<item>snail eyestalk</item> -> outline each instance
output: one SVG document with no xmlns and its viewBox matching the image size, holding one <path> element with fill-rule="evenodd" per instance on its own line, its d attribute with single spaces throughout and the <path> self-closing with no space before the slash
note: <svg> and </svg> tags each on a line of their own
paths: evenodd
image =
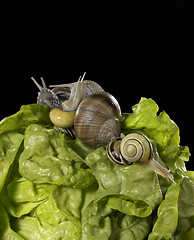
<svg viewBox="0 0 194 240">
<path fill-rule="evenodd" d="M 85 71 L 81 79 L 81 83 L 83 81 L 86 74 L 86 73 Z"/>
<path fill-rule="evenodd" d="M 42 88 L 34 78 L 35 77 L 31 77 L 31 81 L 32 79 L 33 81 L 40 91 L 42 91 L 43 88 Z"/>
<path fill-rule="evenodd" d="M 77 82 L 74 87 L 73 87 L 71 91 L 70 98 L 62 103 L 62 109 L 66 111 L 72 111 L 76 110 L 81 101 L 85 98 L 87 88 L 86 84 L 83 80 L 86 73 L 86 71 L 81 79 L 81 76 L 80 76 Z"/>
<path fill-rule="evenodd" d="M 151 168 L 154 172 L 160 175 L 165 178 L 169 179 L 174 183 L 176 184 L 176 182 L 175 182 L 173 177 L 170 173 L 170 171 L 165 168 L 158 163 L 154 158 L 152 158 L 147 161 L 141 164 L 144 164 Z"/>
</svg>

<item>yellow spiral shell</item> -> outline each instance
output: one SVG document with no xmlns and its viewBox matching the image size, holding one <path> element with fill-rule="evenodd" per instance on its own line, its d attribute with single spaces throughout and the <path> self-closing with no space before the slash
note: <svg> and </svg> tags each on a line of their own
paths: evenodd
<svg viewBox="0 0 194 240">
<path fill-rule="evenodd" d="M 133 133 L 129 134 L 122 139 L 120 147 L 121 154 L 125 162 L 135 162 L 139 161 L 140 162 L 144 162 L 150 159 L 152 152 L 152 147 L 150 142 L 146 136 L 138 133 Z"/>
<path fill-rule="evenodd" d="M 111 141 L 107 146 L 107 154 L 110 159 L 114 162 L 121 165 L 129 165 L 135 162 L 140 162 L 142 163 L 147 161 L 152 158 L 153 152 L 152 146 L 149 140 L 145 135 L 138 133 L 131 133 L 127 135 L 122 139 L 120 138 L 116 138 Z"/>
</svg>

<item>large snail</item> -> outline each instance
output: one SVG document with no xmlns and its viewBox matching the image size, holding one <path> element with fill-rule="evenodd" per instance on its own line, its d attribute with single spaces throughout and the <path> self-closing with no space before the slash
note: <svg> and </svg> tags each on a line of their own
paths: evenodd
<svg viewBox="0 0 194 240">
<path fill-rule="evenodd" d="M 145 135 L 138 133 L 130 133 L 123 138 L 117 137 L 110 141 L 107 145 L 107 154 L 110 160 L 117 164 L 122 165 L 132 165 L 130 164 L 137 163 L 144 164 L 148 166 L 154 171 L 158 174 L 164 177 L 169 179 L 173 182 L 175 183 L 173 178 L 169 171 L 158 163 L 154 158 L 153 150 L 152 145 L 150 141 Z"/>
<path fill-rule="evenodd" d="M 72 132 L 68 129 L 73 126 L 76 134 L 83 143 L 89 146 L 96 148 L 102 146 L 107 145 L 107 156 L 115 163 L 121 165 L 130 165 L 136 162 L 136 163 L 145 164 L 158 174 L 174 182 L 173 178 L 167 169 L 161 166 L 154 158 L 153 150 L 151 142 L 146 136 L 139 133 L 133 133 L 129 134 L 123 138 L 119 137 L 121 134 L 120 120 L 121 112 L 119 104 L 115 98 L 110 94 L 104 91 L 97 83 L 88 80 L 84 80 L 85 72 L 83 78 L 80 77 L 77 82 L 69 84 L 53 85 L 54 89 L 47 89 L 43 79 L 41 78 L 43 86 L 42 88 L 33 77 L 32 79 L 38 87 L 40 91 L 38 95 L 37 102 L 39 104 L 43 104 L 53 108 L 50 112 L 50 118 L 57 129 L 66 129 L 66 133 L 72 137 Z"/>
<path fill-rule="evenodd" d="M 120 125 L 120 120 L 121 112 L 120 107 L 116 99 L 110 94 L 106 92 L 96 83 L 92 81 L 86 80 L 83 81 L 85 73 L 84 73 L 83 77 L 78 79 L 78 82 L 70 84 L 56 85 L 51 86 L 55 88 L 53 90 L 47 89 L 43 79 L 42 80 L 43 87 L 41 87 L 33 77 L 32 79 L 40 90 L 37 103 L 47 105 L 53 108 L 50 112 L 50 118 L 53 123 L 56 127 L 60 129 L 69 128 L 74 125 L 74 129 L 77 136 L 83 143 L 87 145 L 96 148 L 108 144 L 111 140 L 120 135 L 121 128 Z"/>
<path fill-rule="evenodd" d="M 121 131 L 120 124 L 120 119 L 121 113 L 119 105 L 117 101 L 113 96 L 106 92 L 100 92 L 88 96 L 79 105 L 75 115 L 74 126 L 75 131 L 80 140 L 87 145 L 93 147 L 99 147 L 107 144 L 114 138 L 119 136 Z"/>
<path fill-rule="evenodd" d="M 53 85 L 49 86 L 54 88 L 52 90 L 47 88 L 43 78 L 41 78 L 42 83 L 42 87 L 33 77 L 31 78 L 34 82 L 40 91 L 37 98 L 37 103 L 41 105 L 46 105 L 52 108 L 57 108 L 61 109 L 65 111 L 71 111 L 76 110 L 80 102 L 87 96 L 97 92 L 101 92 L 104 91 L 100 85 L 93 81 L 88 80 L 84 80 L 84 77 L 86 73 L 84 73 L 82 77 L 79 77 L 78 81 L 73 83 L 67 84 Z"/>
</svg>

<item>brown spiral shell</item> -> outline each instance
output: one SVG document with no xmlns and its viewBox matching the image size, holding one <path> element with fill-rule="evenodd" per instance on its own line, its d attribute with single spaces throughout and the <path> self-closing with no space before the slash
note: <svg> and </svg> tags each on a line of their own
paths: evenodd
<svg viewBox="0 0 194 240">
<path fill-rule="evenodd" d="M 120 135 L 121 128 L 120 125 L 120 120 L 121 112 L 120 107 L 116 99 L 110 94 L 106 92 L 98 92 L 100 93 L 95 93 L 86 97 L 80 104 L 77 109 L 74 121 L 74 128 L 76 133 L 78 137 L 83 143 L 87 145 L 96 148 L 105 145 L 114 138 Z"/>
</svg>

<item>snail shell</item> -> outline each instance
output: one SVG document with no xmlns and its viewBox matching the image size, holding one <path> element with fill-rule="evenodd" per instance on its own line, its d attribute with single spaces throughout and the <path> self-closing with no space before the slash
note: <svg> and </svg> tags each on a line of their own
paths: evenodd
<svg viewBox="0 0 194 240">
<path fill-rule="evenodd" d="M 107 154 L 110 159 L 114 162 L 121 165 L 130 165 L 135 162 L 139 162 L 142 163 L 147 161 L 152 158 L 153 152 L 152 146 L 149 140 L 146 136 L 139 133 L 131 133 L 126 136 L 122 139 L 120 138 L 116 138 L 111 141 L 107 146 Z"/>
<path fill-rule="evenodd" d="M 114 138 L 113 140 L 108 143 L 107 148 L 107 154 L 110 160 L 117 164 L 122 165 L 124 165 L 123 158 L 122 158 L 120 149 L 121 139 L 120 137 L 116 137 L 118 138 Z M 131 165 L 129 164 L 128 164 L 126 165 Z"/>
<path fill-rule="evenodd" d="M 107 154 L 110 160 L 117 164 L 122 165 L 130 165 L 136 162 L 144 164 L 151 168 L 153 171 L 161 176 L 170 180 L 174 183 L 176 184 L 172 175 L 171 175 L 169 170 L 159 164 L 154 158 L 153 150 L 152 145 L 150 141 L 146 136 L 139 133 L 131 133 L 126 136 L 122 139 L 118 137 L 118 138 L 113 139 L 107 146 Z"/>
<path fill-rule="evenodd" d="M 95 93 L 90 95 L 83 100 L 78 107 L 76 113 L 74 121 L 74 128 L 77 135 L 80 140 L 85 144 L 92 147 L 96 148 L 107 144 L 114 138 L 120 135 L 121 128 L 120 125 L 120 120 L 121 112 L 120 107 L 117 101 L 113 96 L 106 92 Z"/>
</svg>

